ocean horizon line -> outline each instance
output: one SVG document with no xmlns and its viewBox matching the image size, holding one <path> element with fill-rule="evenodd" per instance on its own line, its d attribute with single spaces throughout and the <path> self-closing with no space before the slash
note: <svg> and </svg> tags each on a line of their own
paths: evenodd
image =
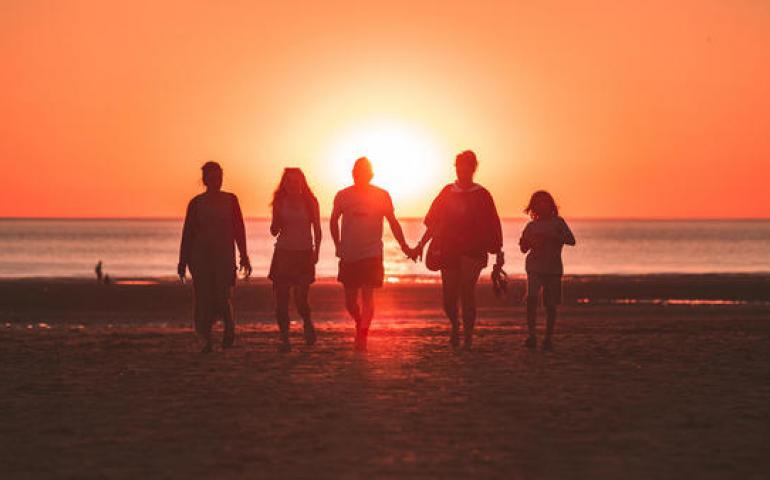
<svg viewBox="0 0 770 480">
<path fill-rule="evenodd" d="M 680 221 L 695 222 L 747 222 L 770 221 L 770 216 L 766 217 L 622 217 L 566 216 L 565 218 L 575 221 L 604 221 L 609 222 L 628 221 L 651 222 L 676 222 Z M 173 221 L 184 221 L 184 216 L 0 216 L 0 221 Z M 408 215 L 396 217 L 400 220 L 413 221 L 421 221 L 425 217 Z M 270 216 L 258 216 L 244 216 L 244 220 L 270 221 Z M 525 220 L 529 218 L 521 214 L 521 216 L 501 216 L 500 219 L 505 221 L 518 220 Z M 320 216 L 324 220 L 329 220 L 330 216 Z"/>
</svg>

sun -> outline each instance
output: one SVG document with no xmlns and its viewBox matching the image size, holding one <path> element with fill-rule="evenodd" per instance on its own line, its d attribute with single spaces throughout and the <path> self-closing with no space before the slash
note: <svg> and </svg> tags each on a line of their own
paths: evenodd
<svg viewBox="0 0 770 480">
<path fill-rule="evenodd" d="M 390 121 L 376 121 L 357 125 L 343 130 L 335 138 L 328 151 L 327 160 L 332 169 L 329 173 L 337 185 L 342 186 L 351 184 L 351 168 L 357 158 L 365 156 L 372 162 L 375 176 L 372 183 L 388 190 L 395 202 L 401 202 L 408 206 L 416 206 L 423 203 L 421 199 L 432 198 L 443 177 L 441 166 L 447 163 L 447 153 L 431 132 L 423 127 L 402 122 Z"/>
</svg>

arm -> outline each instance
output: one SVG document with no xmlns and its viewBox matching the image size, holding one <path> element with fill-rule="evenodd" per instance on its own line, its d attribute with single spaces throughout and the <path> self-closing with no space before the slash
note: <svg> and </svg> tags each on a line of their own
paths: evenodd
<svg viewBox="0 0 770 480">
<path fill-rule="evenodd" d="M 252 272 L 247 250 L 245 227 L 241 209 L 237 197 L 233 194 L 233 223 L 235 240 L 240 256 L 240 260 L 239 265 L 244 272 L 246 279 L 250 276 Z"/>
<path fill-rule="evenodd" d="M 330 219 L 330 232 L 335 248 L 335 255 L 340 258 L 340 241 L 339 220 L 342 214 L 342 213 L 335 200 L 334 204 Z"/>
<path fill-rule="evenodd" d="M 180 251 L 177 272 L 179 277 L 184 281 L 186 270 L 190 260 L 190 252 L 194 235 L 193 218 L 194 220 L 194 202 L 190 201 L 187 208 L 185 217 L 180 245 Z"/>
<path fill-rule="evenodd" d="M 569 227 L 565 221 L 561 219 L 564 231 L 564 236 L 563 238 L 564 244 L 572 246 L 576 245 L 576 241 L 574 235 Z"/>
<path fill-rule="evenodd" d="M 402 228 L 395 215 L 393 211 L 389 211 L 385 216 L 388 222 L 394 237 L 399 244 L 404 254 L 410 257 L 412 256 L 412 251 L 406 242 L 404 236 Z"/>
<path fill-rule="evenodd" d="M 272 214 L 270 227 L 270 231 L 271 235 L 275 237 L 280 233 L 281 229 L 280 225 L 280 221 L 278 217 L 278 209 L 275 201 L 272 206 Z"/>
<path fill-rule="evenodd" d="M 523 231 L 519 241 L 519 244 L 521 253 L 526 253 L 532 248 L 532 244 L 529 238 L 529 223 Z"/>
<path fill-rule="evenodd" d="M 440 215 L 442 200 L 446 187 L 435 197 L 425 217 L 424 222 L 426 229 L 423 235 L 413 251 L 411 258 L 414 260 L 421 259 L 423 255 L 423 251 L 428 242 L 435 237 L 437 222 Z"/>
<path fill-rule="evenodd" d="M 488 214 L 489 228 L 491 228 L 491 239 L 489 253 L 492 253 L 496 255 L 496 260 L 495 265 L 501 267 L 504 265 L 504 253 L 502 249 L 503 243 L 503 239 L 501 222 L 493 199 L 490 193 L 488 196 Z"/>
<path fill-rule="evenodd" d="M 314 260 L 317 264 L 319 258 L 321 242 L 322 240 L 322 232 L 320 222 L 320 210 L 319 205 L 317 201 L 315 201 L 314 204 L 312 226 L 313 230 L 314 254 Z"/>
</svg>

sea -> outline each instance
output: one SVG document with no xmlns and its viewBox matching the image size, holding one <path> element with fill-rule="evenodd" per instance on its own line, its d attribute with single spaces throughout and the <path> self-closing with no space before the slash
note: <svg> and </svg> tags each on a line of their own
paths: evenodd
<svg viewBox="0 0 770 480">
<path fill-rule="evenodd" d="M 564 248 L 565 274 L 590 274 L 747 273 L 770 273 L 770 220 L 607 220 L 567 219 L 577 239 L 577 246 Z M 93 277 L 95 264 L 102 260 L 104 272 L 114 279 L 174 277 L 176 269 L 182 225 L 181 219 L 0 219 L 0 277 L 9 278 L 33 277 Z M 246 224 L 248 246 L 255 277 L 266 277 L 274 245 L 267 219 L 248 219 Z M 422 264 L 413 263 L 402 254 L 386 225 L 384 259 L 386 275 L 392 281 L 428 278 L 437 275 Z M 509 274 L 524 274 L 524 256 L 518 251 L 518 240 L 526 219 L 503 220 L 506 269 Z M 317 271 L 318 277 L 334 277 L 337 272 L 337 261 L 325 221 L 324 239 Z M 408 241 L 413 244 L 420 238 L 424 227 L 419 219 L 403 219 L 402 225 Z"/>
</svg>

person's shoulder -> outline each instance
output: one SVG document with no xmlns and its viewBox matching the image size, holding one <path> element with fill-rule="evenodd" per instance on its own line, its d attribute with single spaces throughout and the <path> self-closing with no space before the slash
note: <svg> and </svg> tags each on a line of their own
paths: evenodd
<svg viewBox="0 0 770 480">
<path fill-rule="evenodd" d="M 340 204 L 347 202 L 352 192 L 353 186 L 349 186 L 338 191 L 335 195 L 333 201 L 333 206 L 340 206 Z"/>
<path fill-rule="evenodd" d="M 531 219 L 525 224 L 524 230 L 526 230 L 531 229 L 534 225 L 536 221 L 537 220 Z"/>
<path fill-rule="evenodd" d="M 372 191 L 375 195 L 384 196 L 390 196 L 389 192 L 383 188 L 380 187 L 376 185 L 370 184 L 369 186 L 371 193 Z"/>
<path fill-rule="evenodd" d="M 205 198 L 206 194 L 206 192 L 204 192 L 194 196 L 188 203 L 189 207 L 195 205 L 200 202 Z"/>
<path fill-rule="evenodd" d="M 338 191 L 335 195 L 335 200 L 343 198 L 347 196 L 352 192 L 353 186 L 348 186 Z"/>
<path fill-rule="evenodd" d="M 490 191 L 486 188 L 480 184 L 476 184 L 477 188 L 473 191 L 479 195 L 489 199 L 492 199 L 492 195 Z"/>
</svg>

